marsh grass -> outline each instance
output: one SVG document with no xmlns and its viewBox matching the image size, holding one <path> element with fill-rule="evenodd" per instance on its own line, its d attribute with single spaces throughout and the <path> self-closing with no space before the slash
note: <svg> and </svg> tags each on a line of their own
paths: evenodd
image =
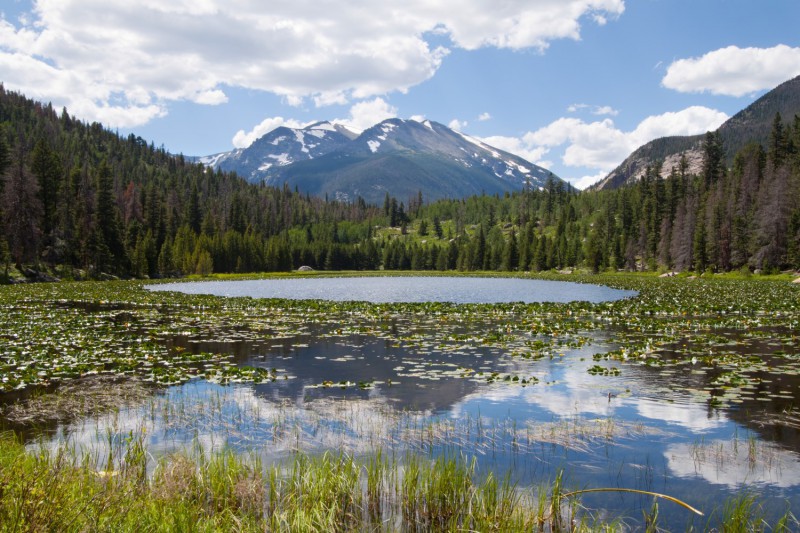
<svg viewBox="0 0 800 533">
<path fill-rule="evenodd" d="M 454 453 L 434 457 L 411 453 L 399 457 L 379 451 L 366 458 L 356 458 L 342 451 L 311 455 L 297 452 L 284 461 L 266 464 L 257 456 L 224 450 L 210 454 L 198 447 L 161 457 L 150 473 L 146 465 L 151 459 L 142 438 L 132 437 L 105 454 L 110 458 L 104 463 L 71 447 L 30 451 L 9 431 L 0 435 L 0 531 L 495 531 L 614 531 L 630 529 L 623 518 L 596 519 L 580 505 L 579 491 L 566 492 L 560 472 L 550 485 L 531 488 L 516 487 L 510 474 L 500 478 L 492 473 L 482 476 L 476 470 L 477 459 Z M 764 519 L 757 501 L 751 493 L 730 500 L 711 515 L 705 529 L 721 531 L 793 531 L 799 524 L 789 510 L 771 529 Z M 647 531 L 658 531 L 659 508 L 655 503 L 642 522 Z"/>
<path fill-rule="evenodd" d="M 151 475 L 146 475 L 148 456 L 141 439 L 128 440 L 122 449 L 108 451 L 109 462 L 101 464 L 69 447 L 30 452 L 10 433 L 0 434 L 0 528 L 4 531 L 95 531 L 190 530 L 287 531 L 514 531 L 549 530 L 558 523 L 548 505 L 511 485 L 509 476 L 499 482 L 492 474 L 482 479 L 475 474 L 475 461 L 459 456 L 432 458 L 410 454 L 400 461 L 378 452 L 366 460 L 359 460 L 343 452 L 327 452 L 315 457 L 297 452 L 287 461 L 265 466 L 258 458 L 225 451 L 211 454 L 196 451 L 182 452 L 161 458 Z"/>
</svg>

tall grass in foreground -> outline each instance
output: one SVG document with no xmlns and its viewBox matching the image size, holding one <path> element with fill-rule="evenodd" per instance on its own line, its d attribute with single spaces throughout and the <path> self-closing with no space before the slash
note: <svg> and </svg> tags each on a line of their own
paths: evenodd
<svg viewBox="0 0 800 533">
<path fill-rule="evenodd" d="M 244 456 L 228 452 L 207 454 L 200 448 L 161 458 L 154 469 L 147 469 L 150 458 L 141 440 L 134 437 L 111 451 L 101 465 L 70 447 L 30 452 L 10 433 L 0 433 L 0 531 L 465 531 L 613 531 L 623 527 L 621 523 L 596 522 L 580 509 L 579 502 L 562 491 L 560 477 L 550 487 L 539 490 L 518 490 L 507 477 L 499 479 L 492 475 L 479 479 L 475 472 L 475 462 L 454 454 L 433 459 L 422 455 L 389 456 L 379 450 L 363 461 L 341 452 L 311 456 L 298 453 L 282 464 L 264 465 L 257 456 Z M 723 511 L 723 531 L 760 531 L 768 528 L 756 511 L 754 499 L 732 501 Z M 774 529 L 788 531 L 799 524 L 789 512 Z M 647 531 L 657 531 L 657 510 L 646 518 Z"/>
</svg>

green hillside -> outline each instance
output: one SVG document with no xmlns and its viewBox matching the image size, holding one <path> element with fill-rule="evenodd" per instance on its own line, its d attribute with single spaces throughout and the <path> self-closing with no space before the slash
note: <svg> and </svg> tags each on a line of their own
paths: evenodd
<svg viewBox="0 0 800 533">
<path fill-rule="evenodd" d="M 97 124 L 85 124 L 21 95 L 0 89 L 0 250 L 4 280 L 84 277 L 149 276 L 292 270 L 306 265 L 319 270 L 365 269 L 522 271 L 578 268 L 593 271 L 609 269 L 707 271 L 800 269 L 800 116 L 787 123 L 773 119 L 765 149 L 758 143 L 746 144 L 727 166 L 721 134 L 708 134 L 700 141 L 700 171 L 673 170 L 670 179 L 661 179 L 652 167 L 639 182 L 623 188 L 579 193 L 557 179 L 516 192 L 488 192 L 461 198 L 428 199 L 420 191 L 420 180 L 441 178 L 434 170 L 420 177 L 414 152 L 389 154 L 397 171 L 391 178 L 404 187 L 405 198 L 390 197 L 375 181 L 370 203 L 361 196 L 344 201 L 313 196 L 319 184 L 297 175 L 296 188 L 252 185 L 234 174 L 212 171 L 134 136 L 123 138 Z M 368 178 L 382 159 L 371 158 L 327 179 L 350 179 L 349 171 Z M 478 178 L 470 186 L 483 187 Z"/>
</svg>

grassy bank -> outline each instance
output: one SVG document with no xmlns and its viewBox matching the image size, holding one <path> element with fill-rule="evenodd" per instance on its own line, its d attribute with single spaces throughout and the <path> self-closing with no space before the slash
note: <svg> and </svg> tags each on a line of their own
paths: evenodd
<svg viewBox="0 0 800 533">
<path fill-rule="evenodd" d="M 140 442 L 128 442 L 125 451 L 116 450 L 106 464 L 94 465 L 91 458 L 69 449 L 29 452 L 8 432 L 0 437 L 0 528 L 5 531 L 373 531 L 424 530 L 529 531 L 535 529 L 558 529 L 559 524 L 569 524 L 575 507 L 559 500 L 557 483 L 553 488 L 554 500 L 545 494 L 523 493 L 492 476 L 478 481 L 474 474 L 474 463 L 459 457 L 431 459 L 410 455 L 401 459 L 377 453 L 367 460 L 357 460 L 345 454 L 328 452 L 316 458 L 298 453 L 281 465 L 262 465 L 258 459 L 222 452 L 210 456 L 193 451 L 162 458 L 150 476 L 147 471 L 147 452 Z"/>
<path fill-rule="evenodd" d="M 480 479 L 475 473 L 475 461 L 457 455 L 436 458 L 407 454 L 402 457 L 387 456 L 378 451 L 365 459 L 356 459 L 343 453 L 329 452 L 317 457 L 298 453 L 281 464 L 263 465 L 258 458 L 225 452 L 207 454 L 197 449 L 161 458 L 153 472 L 147 472 L 148 452 L 140 440 L 132 439 L 110 453 L 105 464 L 96 464 L 91 456 L 68 449 L 28 451 L 10 432 L 0 435 L 0 531 L 496 531 L 614 531 L 627 529 L 624 519 L 595 518 L 581 510 L 579 493 L 567 493 L 558 478 L 546 487 L 519 490 L 504 478 L 492 475 Z M 698 517 L 686 525 L 694 530 L 746 531 L 791 531 L 800 525 L 789 512 L 773 525 L 763 521 L 755 498 L 745 495 L 731 500 L 708 517 Z M 641 526 L 648 531 L 659 531 L 659 514 L 674 511 L 683 503 L 654 498 L 652 508 L 643 514 Z"/>
</svg>

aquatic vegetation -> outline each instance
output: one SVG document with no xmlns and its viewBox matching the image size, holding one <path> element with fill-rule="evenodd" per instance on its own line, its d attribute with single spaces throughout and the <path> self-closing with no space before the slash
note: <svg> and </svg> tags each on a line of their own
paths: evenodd
<svg viewBox="0 0 800 533">
<path fill-rule="evenodd" d="M 387 509 L 402 516 L 402 501 L 413 502 L 406 514 L 431 527 L 449 528 L 465 519 L 427 498 L 456 489 L 426 481 L 398 495 L 405 475 L 424 468 L 403 454 L 418 454 L 443 473 L 453 466 L 435 462 L 455 446 L 498 463 L 463 458 L 450 480 L 461 488 L 471 476 L 471 490 L 483 493 L 483 518 L 468 518 L 481 530 L 525 489 L 502 477 L 508 463 L 526 455 L 538 455 L 548 446 L 562 454 L 591 454 L 600 448 L 668 437 L 643 424 L 601 415 L 637 396 L 655 397 L 656 418 L 673 403 L 699 405 L 712 424 L 717 412 L 764 430 L 797 429 L 796 399 L 800 393 L 800 287 L 780 280 L 709 277 L 694 279 L 628 275 L 570 276 L 571 281 L 598 283 L 639 292 L 639 297 L 608 303 L 458 305 L 443 303 L 384 304 L 227 298 L 148 292 L 140 282 L 64 283 L 0 288 L 0 412 L 6 425 L 38 425 L 141 411 L 177 444 L 191 448 L 193 435 L 215 435 L 213 453 L 228 445 L 238 454 L 203 468 L 246 472 L 230 484 L 213 489 L 223 502 L 233 502 L 241 524 L 264 524 L 257 502 L 274 502 L 288 490 L 277 482 L 290 468 L 290 462 L 273 472 L 272 460 L 289 461 L 297 449 L 309 452 L 298 476 L 329 450 L 327 467 L 339 482 L 336 513 L 325 515 L 314 509 L 299 507 L 269 527 L 289 530 L 314 512 L 326 527 L 350 528 L 357 515 L 385 521 Z M 506 397 L 529 394 L 552 401 L 552 421 L 526 424 L 465 414 L 460 418 L 431 418 L 436 411 L 435 395 L 450 389 L 466 409 L 472 393 L 496 397 L 499 412 Z M 164 494 L 173 484 L 190 492 L 203 484 L 191 475 L 201 458 L 169 454 L 163 467 L 148 465 L 144 483 Z M 696 446 L 694 476 L 722 463 L 714 457 L 723 452 L 740 471 L 748 464 L 748 444 L 739 443 L 738 455 L 727 443 L 718 454 L 705 446 Z M 532 515 L 520 522 L 537 528 L 555 515 L 540 495 L 552 493 L 552 487 L 524 497 Z M 779 477 L 791 458 L 764 464 L 763 459 L 780 456 L 758 438 L 754 471 Z M 181 400 L 174 390 L 208 383 L 226 385 L 219 397 Z M 259 442 L 277 452 L 245 468 L 236 462 Z M 581 395 L 573 397 L 559 393 L 561 380 L 579 380 Z M 663 504 L 647 506 L 648 523 L 665 519 Z M 238 396 L 243 383 L 273 403 Z M 567 502 L 578 519 L 589 520 L 593 515 Z M 649 490 L 649 466 L 642 466 L 642 489 Z M 581 401 L 597 417 L 577 416 Z M 316 365 L 325 370 L 311 379 L 305 369 Z M 359 477 L 336 461 L 353 461 Z M 692 457 L 690 448 L 675 448 L 676 454 Z M 373 350 L 375 360 L 364 360 L 365 346 Z M 408 412 L 408 418 L 397 418 L 397 405 Z M 336 417 L 344 409 L 352 420 Z M 98 469 L 115 473 L 121 466 Z"/>
<path fill-rule="evenodd" d="M 433 531 L 471 530 L 476 531 L 606 531 L 622 527 L 618 518 L 595 519 L 581 511 L 580 496 L 603 489 L 566 490 L 560 473 L 552 483 L 527 489 L 516 488 L 508 476 L 477 474 L 475 459 L 443 455 L 433 458 L 417 454 L 387 457 L 380 452 L 366 459 L 357 459 L 345 453 L 332 451 L 314 457 L 297 451 L 283 462 L 267 465 L 254 456 L 236 454 L 227 449 L 207 455 L 201 450 L 183 452 L 161 458 L 150 475 L 147 471 L 148 452 L 142 440 L 131 437 L 122 449 L 112 442 L 108 461 L 100 463 L 72 448 L 29 452 L 11 433 L 0 433 L 0 484 L 3 488 L 0 527 L 9 531 L 70 530 L 139 531 L 143 530 L 330 531 L 354 530 L 405 531 L 422 529 Z M 712 510 L 706 529 L 764 530 L 768 527 L 752 494 L 727 500 L 720 509 Z M 789 531 L 800 525 L 789 511 L 775 523 L 777 531 Z M 659 496 L 697 513 L 690 505 L 670 496 L 646 491 L 632 491 Z M 658 513 L 651 513 L 648 523 L 656 525 Z"/>
</svg>

